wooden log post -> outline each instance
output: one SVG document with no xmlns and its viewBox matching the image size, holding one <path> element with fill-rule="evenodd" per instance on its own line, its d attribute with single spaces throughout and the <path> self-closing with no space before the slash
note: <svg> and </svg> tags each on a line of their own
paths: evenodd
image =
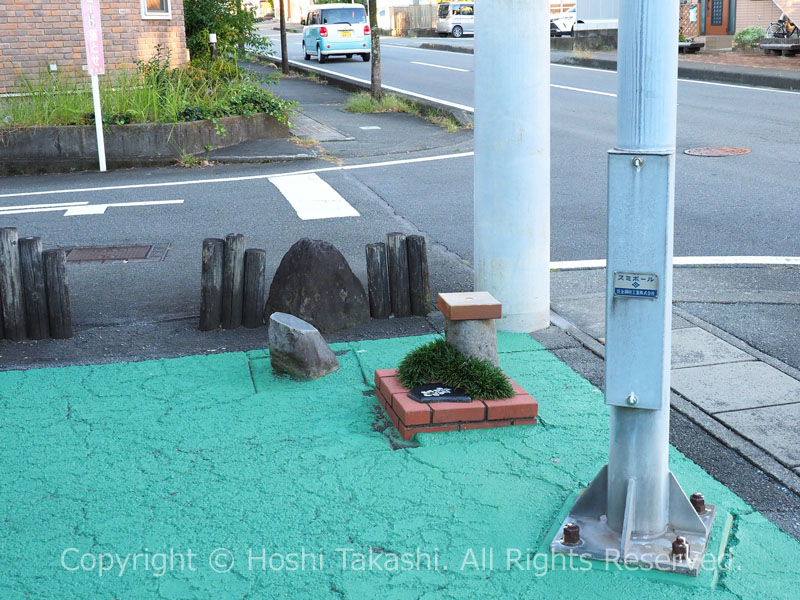
<svg viewBox="0 0 800 600">
<path fill-rule="evenodd" d="M 224 240 L 219 238 L 208 238 L 203 240 L 202 251 L 201 294 L 200 325 L 200 331 L 211 331 L 220 327 L 222 314 L 222 292 L 223 270 Z"/>
<path fill-rule="evenodd" d="M 387 251 L 385 243 L 381 242 L 366 245 L 367 279 L 370 314 L 372 318 L 384 319 L 390 317 L 391 311 L 390 290 L 387 263 Z"/>
<path fill-rule="evenodd" d="M 256 328 L 262 325 L 264 321 L 264 315 L 267 296 L 266 279 L 266 251 L 259 249 L 246 249 L 244 257 L 244 289 L 243 312 L 243 326 L 250 328 Z"/>
<path fill-rule="evenodd" d="M 26 336 L 25 319 L 25 313 L 20 266 L 17 229 L 12 227 L 0 228 L 0 294 L 2 301 L 3 324 L 5 337 L 14 341 L 24 340 Z"/>
<path fill-rule="evenodd" d="M 222 311 L 221 325 L 225 329 L 236 329 L 242 324 L 245 238 L 243 234 L 228 234 L 225 239 L 223 262 Z"/>
<path fill-rule="evenodd" d="M 49 321 L 42 252 L 42 243 L 40 237 L 24 237 L 19 239 L 20 266 L 21 270 L 26 323 L 26 328 L 29 338 L 35 340 L 46 339 L 50 337 Z"/>
<path fill-rule="evenodd" d="M 71 338 L 73 334 L 67 272 L 66 267 L 66 253 L 62 248 L 43 251 L 44 271 L 50 334 L 52 338 L 59 339 Z"/>
<path fill-rule="evenodd" d="M 406 238 L 404 234 L 397 232 L 387 234 L 388 270 L 389 274 L 391 309 L 395 317 L 407 317 L 411 315 Z"/>
<path fill-rule="evenodd" d="M 430 294 L 429 273 L 425 237 L 420 235 L 407 236 L 406 242 L 407 246 L 410 296 L 411 311 L 413 315 L 426 316 L 430 308 Z"/>
</svg>

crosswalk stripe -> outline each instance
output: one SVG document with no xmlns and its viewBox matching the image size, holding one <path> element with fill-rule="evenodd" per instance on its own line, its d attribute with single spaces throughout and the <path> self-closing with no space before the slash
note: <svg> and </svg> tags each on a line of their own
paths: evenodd
<svg viewBox="0 0 800 600">
<path fill-rule="evenodd" d="M 269 181 L 278 188 L 281 193 L 292 206 L 300 219 L 305 220 L 350 217 L 357 217 L 361 215 L 337 191 L 316 174 L 312 173 L 294 175 L 270 177 Z"/>
</svg>

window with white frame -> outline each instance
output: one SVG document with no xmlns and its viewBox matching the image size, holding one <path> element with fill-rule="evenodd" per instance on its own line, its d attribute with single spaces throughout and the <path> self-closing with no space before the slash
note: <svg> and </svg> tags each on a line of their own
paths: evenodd
<svg viewBox="0 0 800 600">
<path fill-rule="evenodd" d="M 141 15 L 143 19 L 171 19 L 171 0 L 141 0 Z"/>
</svg>

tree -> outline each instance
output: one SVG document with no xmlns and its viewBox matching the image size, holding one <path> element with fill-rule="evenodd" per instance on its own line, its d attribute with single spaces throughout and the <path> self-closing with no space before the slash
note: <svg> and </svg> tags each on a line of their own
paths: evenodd
<svg viewBox="0 0 800 600">
<path fill-rule="evenodd" d="M 255 25 L 255 15 L 252 9 L 247 7 L 240 8 L 238 0 L 184 0 L 184 12 L 187 46 L 193 59 L 205 57 L 209 57 L 210 53 L 208 41 L 210 33 L 215 33 L 217 37 L 218 51 L 221 56 L 226 57 L 236 54 L 239 47 L 243 48 L 245 44 L 257 50 L 267 52 L 271 46 L 269 40 L 259 35 Z"/>
<path fill-rule="evenodd" d="M 372 97 L 379 101 L 382 97 L 381 75 L 380 52 L 380 39 L 377 20 L 377 4 L 376 0 L 369 0 L 369 18 L 371 41 L 371 87 L 370 89 Z"/>
<path fill-rule="evenodd" d="M 289 69 L 288 48 L 286 27 L 285 10 L 285 0 L 279 0 L 280 20 L 280 35 L 281 57 L 281 68 L 283 74 L 288 75 L 289 73 Z"/>
</svg>

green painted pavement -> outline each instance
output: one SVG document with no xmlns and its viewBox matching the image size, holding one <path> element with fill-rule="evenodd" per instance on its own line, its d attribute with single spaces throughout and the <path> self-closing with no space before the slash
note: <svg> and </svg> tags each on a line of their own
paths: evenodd
<svg viewBox="0 0 800 600">
<path fill-rule="evenodd" d="M 540 401 L 541 425 L 423 435 L 405 444 L 389 428 L 372 393 L 372 370 L 394 367 L 409 349 L 430 340 L 430 336 L 334 345 L 343 369 L 321 380 L 303 383 L 272 375 L 267 353 L 261 351 L 123 364 L 0 373 L 0 511 L 0 598 L 72 599 L 393 598 L 637 598 L 796 598 L 800 545 L 678 452 L 671 452 L 671 466 L 686 490 L 700 490 L 732 520 L 729 554 L 697 579 L 647 572 L 627 572 L 599 563 L 574 561 L 574 570 L 565 569 L 563 559 L 536 552 L 571 497 L 593 477 L 607 456 L 607 416 L 601 393 L 528 336 L 500 334 L 501 366 Z M 305 550 L 305 569 L 291 570 L 293 555 Z M 507 553 L 528 569 L 507 568 Z M 725 534 L 721 518 L 714 537 Z"/>
</svg>

